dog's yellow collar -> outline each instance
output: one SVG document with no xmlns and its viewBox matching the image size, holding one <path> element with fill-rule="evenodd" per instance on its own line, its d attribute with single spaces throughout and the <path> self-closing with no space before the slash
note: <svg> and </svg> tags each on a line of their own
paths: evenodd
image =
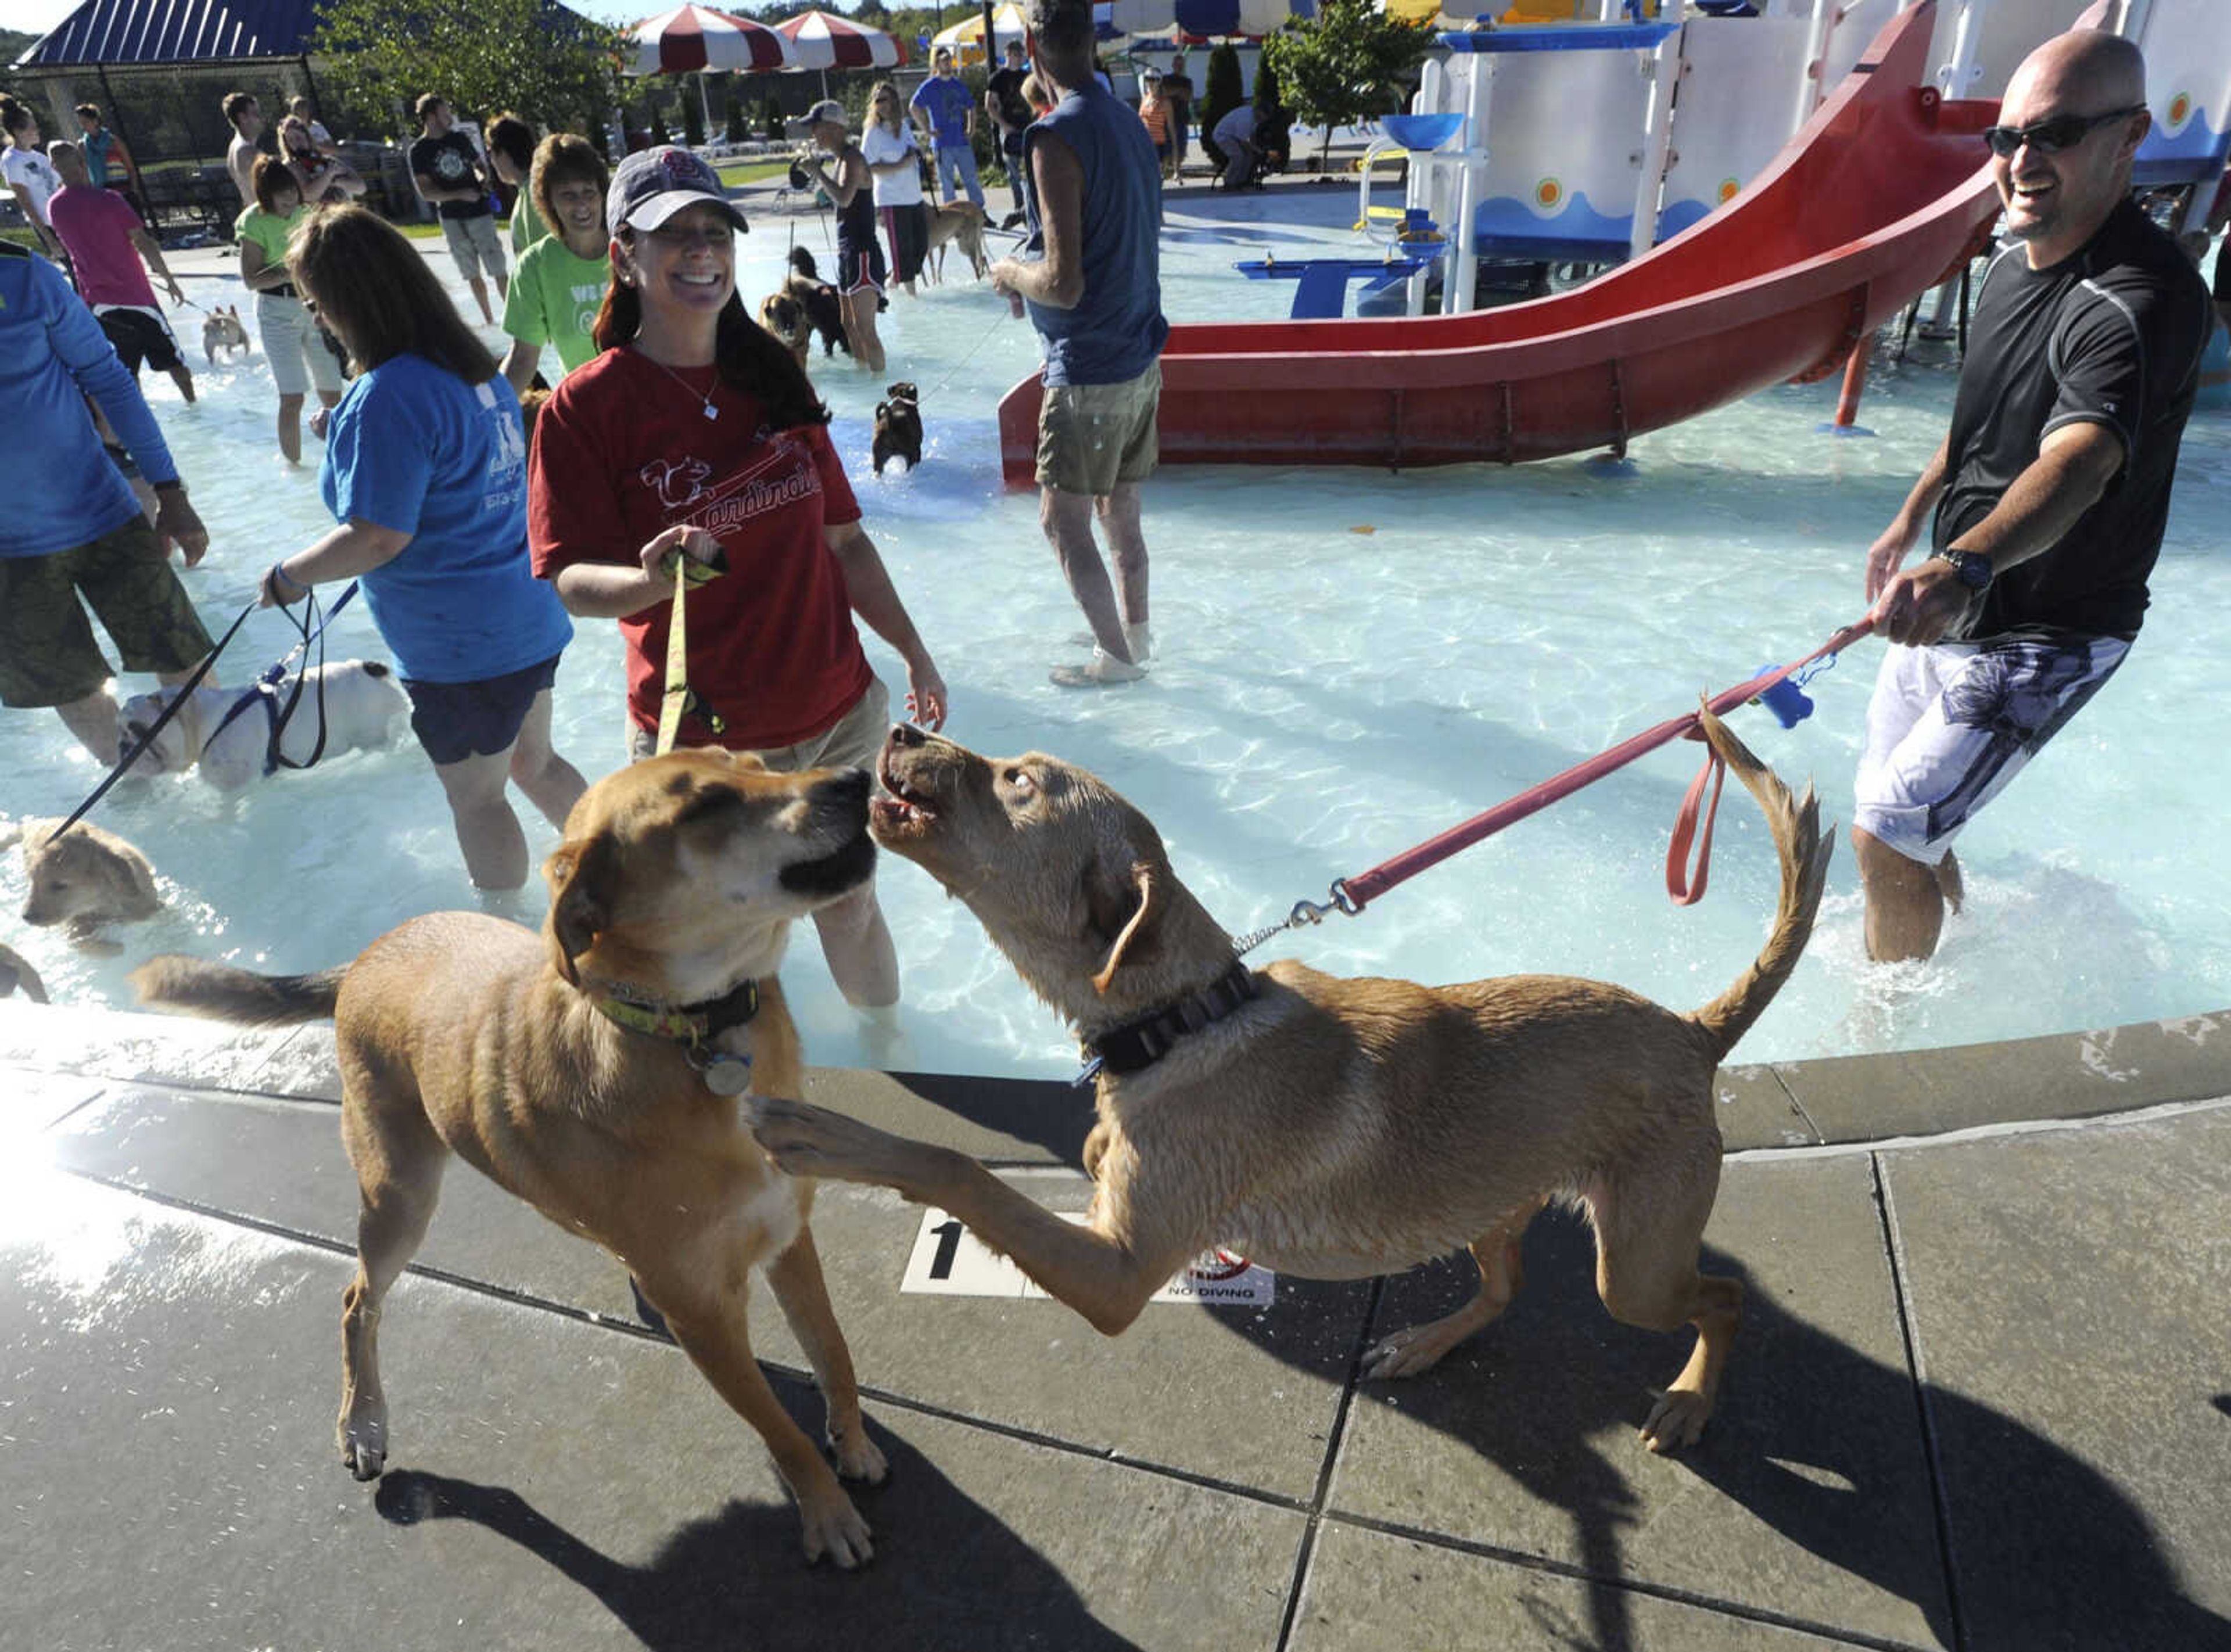
<svg viewBox="0 0 2231 1652">
<path fill-rule="evenodd" d="M 624 1028 L 695 1046 L 728 1029 L 750 1022 L 759 1011 L 760 1000 L 757 979 L 748 978 L 720 998 L 682 1006 L 641 1001 L 623 996 L 626 990 L 610 983 L 597 983 L 591 988 L 591 1001 L 601 1014 Z"/>
</svg>

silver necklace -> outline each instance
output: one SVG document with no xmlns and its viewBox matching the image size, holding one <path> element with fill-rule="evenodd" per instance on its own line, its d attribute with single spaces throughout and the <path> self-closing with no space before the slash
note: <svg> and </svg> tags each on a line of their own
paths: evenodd
<svg viewBox="0 0 2231 1652">
<path fill-rule="evenodd" d="M 701 401 L 703 417 L 708 421 L 717 420 L 720 410 L 713 404 L 709 390 L 702 394 L 670 367 L 638 349 L 635 352 L 643 359 L 658 368 L 684 389 L 693 398 Z M 716 363 L 715 384 L 719 382 Z"/>
</svg>

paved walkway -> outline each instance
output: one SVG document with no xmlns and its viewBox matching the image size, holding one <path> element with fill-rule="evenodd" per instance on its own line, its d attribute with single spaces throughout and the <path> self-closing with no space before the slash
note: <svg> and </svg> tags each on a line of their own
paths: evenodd
<svg viewBox="0 0 2231 1652">
<path fill-rule="evenodd" d="M 2231 1016 L 1933 1054 L 1728 1070 L 1722 1112 L 1731 1150 L 1705 1265 L 1747 1279 L 1751 1306 L 1719 1418 L 1686 1457 L 1652 1459 L 1633 1430 L 1685 1345 L 1613 1325 L 1593 1300 L 1585 1231 L 1547 1217 L 1528 1236 L 1529 1286 L 1503 1322 L 1414 1382 L 1358 1385 L 1357 1356 L 1378 1333 L 1452 1305 L 1470 1286 L 1448 1263 L 1374 1284 L 1279 1282 L 1267 1309 L 1159 1306 L 1111 1342 L 1052 1302 L 900 1291 L 922 1216 L 880 1191 L 824 1188 L 815 1227 L 892 1481 L 862 1497 L 879 1554 L 857 1578 L 800 1565 L 795 1522 L 760 1446 L 675 1350 L 635 1324 L 620 1268 L 459 1167 L 417 1267 L 393 1295 L 384 1345 L 396 1449 L 382 1481 L 357 1485 L 333 1452 L 339 1296 L 348 1271 L 356 1197 L 337 1136 L 328 1031 L 268 1034 L 11 1001 L 0 1009 L 0 1497 L 7 1518 L 0 1644 L 51 1651 L 239 1648 L 1413 1649 L 1581 1647 L 1673 1652 L 1844 1646 L 2191 1652 L 2231 1645 Z M 1057 1085 L 818 1072 L 815 1098 L 975 1152 L 1052 1207 L 1081 1207 L 1083 1103 Z M 753 1328 L 786 1402 L 818 1427 L 799 1353 L 762 1292 Z"/>
</svg>

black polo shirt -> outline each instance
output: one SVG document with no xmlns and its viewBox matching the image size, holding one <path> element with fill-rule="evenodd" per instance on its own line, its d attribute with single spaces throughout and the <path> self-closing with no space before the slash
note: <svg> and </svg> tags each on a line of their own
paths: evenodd
<svg viewBox="0 0 2231 1652">
<path fill-rule="evenodd" d="M 2102 496 L 2050 550 L 1996 577 L 1967 634 L 1971 639 L 2064 632 L 2135 638 L 2148 600 L 2147 582 L 2163 535 L 2180 439 L 2196 390 L 2201 356 L 2214 320 L 2206 287 L 2176 243 L 2127 200 L 2117 206 L 2089 244 L 2058 264 L 2032 271 L 2020 244 L 2001 252 L 1986 271 L 1978 296 L 1950 425 L 1946 488 L 1936 513 L 1932 545 L 1941 551 L 1990 513 L 2053 429 L 2078 421 L 2105 424 L 2121 437 L 2125 461 Z"/>
</svg>

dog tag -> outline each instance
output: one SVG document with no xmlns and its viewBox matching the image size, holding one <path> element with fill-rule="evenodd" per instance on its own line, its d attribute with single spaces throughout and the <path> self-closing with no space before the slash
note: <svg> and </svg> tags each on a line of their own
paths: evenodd
<svg viewBox="0 0 2231 1652">
<path fill-rule="evenodd" d="M 728 1097 L 739 1096 L 750 1087 L 753 1065 L 749 1058 L 716 1053 L 709 1057 L 700 1070 L 707 1087 L 715 1094 Z"/>
</svg>

